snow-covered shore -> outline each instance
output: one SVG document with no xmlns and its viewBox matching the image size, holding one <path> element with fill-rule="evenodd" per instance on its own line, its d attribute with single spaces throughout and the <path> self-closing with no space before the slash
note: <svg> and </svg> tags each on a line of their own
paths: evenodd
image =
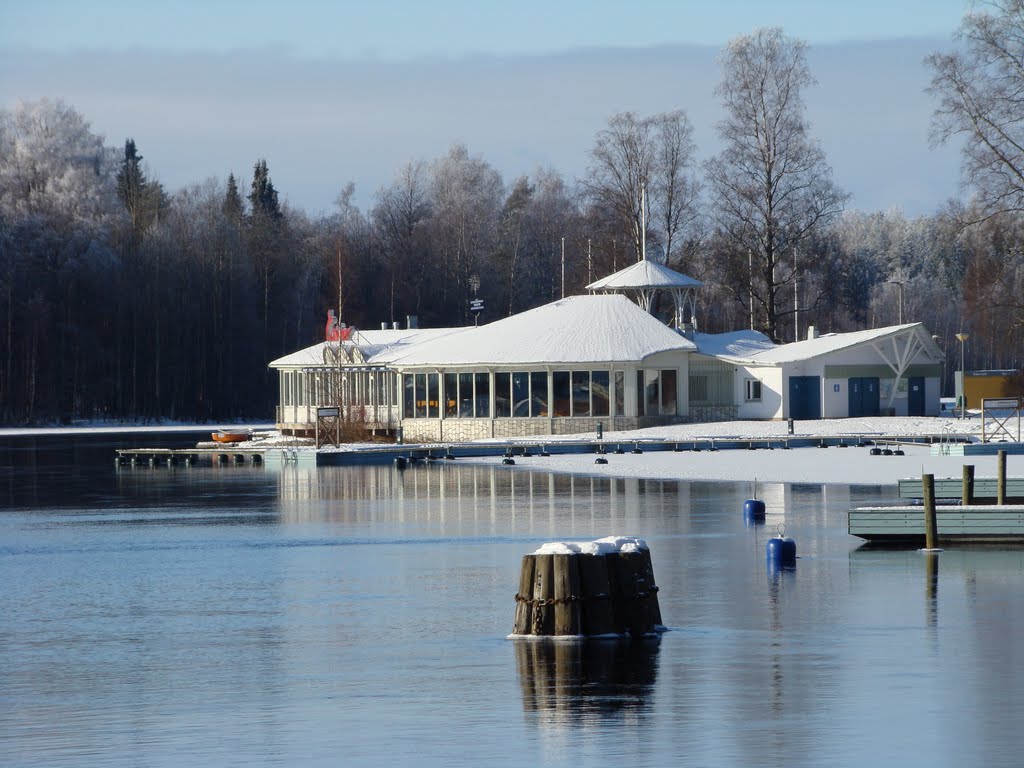
<svg viewBox="0 0 1024 768">
<path fill-rule="evenodd" d="M 608 465 L 595 465 L 593 454 L 516 457 L 516 468 L 532 468 L 571 473 L 632 478 L 880 485 L 894 484 L 901 478 L 917 478 L 926 472 L 939 477 L 961 477 L 963 464 L 974 464 L 977 477 L 996 476 L 996 458 L 991 456 L 932 456 L 930 445 L 903 445 L 904 456 L 872 456 L 868 447 L 796 448 L 791 450 L 735 449 L 718 451 L 650 452 L 607 455 Z M 869 437 L 885 436 L 894 438 L 927 435 L 965 435 L 979 440 L 983 427 L 978 415 L 963 420 L 947 417 L 887 417 L 799 421 L 794 423 L 794 437 L 855 435 Z M 785 438 L 788 434 L 788 423 L 772 421 L 735 421 L 704 424 L 684 424 L 626 432 L 604 432 L 607 442 L 638 440 L 683 441 L 699 438 Z M 1024 457 L 1008 457 L 1007 475 L 1024 475 Z M 501 463 L 501 457 L 474 459 L 482 463 Z M 986 429 L 991 432 L 995 425 L 991 421 Z M 578 435 L 562 439 L 581 439 Z"/>
</svg>

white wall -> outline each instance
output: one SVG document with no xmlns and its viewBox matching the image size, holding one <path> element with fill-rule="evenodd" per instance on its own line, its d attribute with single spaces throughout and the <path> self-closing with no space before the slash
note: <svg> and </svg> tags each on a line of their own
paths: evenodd
<svg viewBox="0 0 1024 768">
<path fill-rule="evenodd" d="M 735 401 L 738 405 L 738 418 L 743 419 L 782 419 L 784 403 L 782 385 L 782 369 L 774 367 L 737 366 L 735 380 Z M 758 402 L 745 402 L 746 379 L 755 379 L 762 382 L 762 400 Z"/>
</svg>

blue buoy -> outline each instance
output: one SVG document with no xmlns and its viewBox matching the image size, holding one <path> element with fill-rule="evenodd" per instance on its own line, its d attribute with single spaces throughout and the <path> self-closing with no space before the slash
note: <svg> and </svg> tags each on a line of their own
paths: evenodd
<svg viewBox="0 0 1024 768">
<path fill-rule="evenodd" d="M 766 548 L 766 557 L 768 562 L 771 566 L 783 568 L 791 568 L 795 567 L 796 555 L 796 547 L 795 540 L 789 537 L 784 537 L 784 526 L 780 526 L 779 535 L 773 537 L 767 541 Z"/>
<path fill-rule="evenodd" d="M 605 465 L 608 464 L 608 460 L 602 456 L 598 456 L 595 460 L 595 464 L 601 465 Z"/>
<path fill-rule="evenodd" d="M 510 456 L 506 456 L 502 461 L 502 464 L 507 465 L 514 465 L 515 463 L 514 459 Z"/>
<path fill-rule="evenodd" d="M 765 504 L 763 500 L 755 499 L 749 499 L 744 502 L 744 516 L 746 520 L 760 521 L 764 521 L 766 512 Z"/>
</svg>

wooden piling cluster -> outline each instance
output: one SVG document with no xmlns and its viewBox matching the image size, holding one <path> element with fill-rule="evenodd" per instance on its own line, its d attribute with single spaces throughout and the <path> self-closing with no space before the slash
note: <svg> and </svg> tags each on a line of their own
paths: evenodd
<svg viewBox="0 0 1024 768">
<path fill-rule="evenodd" d="M 513 635 L 551 636 L 646 635 L 663 629 L 649 548 L 637 551 L 621 551 L 602 554 L 530 554 L 523 557 L 516 605 Z"/>
</svg>

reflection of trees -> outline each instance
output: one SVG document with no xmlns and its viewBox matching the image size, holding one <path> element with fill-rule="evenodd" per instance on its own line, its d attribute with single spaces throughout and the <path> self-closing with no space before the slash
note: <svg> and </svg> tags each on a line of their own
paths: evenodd
<svg viewBox="0 0 1024 768">
<path fill-rule="evenodd" d="M 606 716 L 627 712 L 643 711 L 649 705 L 657 674 L 660 638 L 650 637 L 638 641 L 616 640 L 514 640 L 514 646 L 525 711 L 563 714 L 566 718 L 585 718 L 589 715 Z"/>
</svg>

